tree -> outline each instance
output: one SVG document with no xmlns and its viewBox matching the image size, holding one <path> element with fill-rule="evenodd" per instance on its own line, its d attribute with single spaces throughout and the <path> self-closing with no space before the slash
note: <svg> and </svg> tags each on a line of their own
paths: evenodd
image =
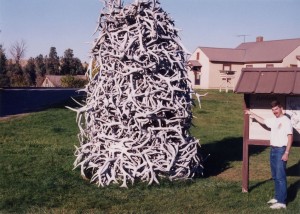
<svg viewBox="0 0 300 214">
<path fill-rule="evenodd" d="M 7 58 L 5 54 L 5 50 L 1 44 L 0 45 L 0 74 L 5 74 L 6 70 L 6 64 Z"/>
<path fill-rule="evenodd" d="M 67 49 L 66 51 L 65 49 L 64 55 L 61 60 L 61 70 L 60 74 L 63 75 L 75 75 L 84 74 L 84 69 L 80 60 L 81 59 L 75 58 L 74 57 L 73 50 L 71 49 Z"/>
<path fill-rule="evenodd" d="M 59 58 L 57 54 L 56 48 L 55 47 L 51 47 L 50 50 L 48 58 L 46 58 L 46 72 L 47 74 L 56 75 L 60 73 L 59 68 L 60 70 L 60 65 Z"/>
<path fill-rule="evenodd" d="M 27 63 L 23 70 L 24 70 L 24 76 L 29 86 L 35 86 L 36 84 L 36 74 L 35 63 L 35 59 L 31 57 L 27 62 Z"/>
<path fill-rule="evenodd" d="M 83 66 L 80 59 L 78 58 L 73 58 L 72 63 L 73 68 L 72 70 L 76 72 L 72 73 L 70 74 L 72 75 L 81 75 L 85 74 L 85 70 L 86 71 Z"/>
<path fill-rule="evenodd" d="M 19 87 L 26 86 L 28 85 L 26 81 L 26 80 L 23 75 L 23 71 L 21 65 L 18 63 L 16 63 L 11 60 L 8 61 L 7 70 L 7 76 L 9 77 L 10 81 L 10 86 L 15 87 Z"/>
<path fill-rule="evenodd" d="M 0 87 L 8 87 L 10 85 L 9 82 L 9 78 L 7 76 L 7 67 L 6 69 L 7 59 L 5 54 L 5 50 L 1 44 L 0 45 Z"/>
<path fill-rule="evenodd" d="M 73 54 L 73 50 L 71 49 L 67 49 L 66 51 L 65 49 L 64 55 L 61 59 L 61 69 L 60 74 L 63 75 L 67 75 L 72 73 L 71 68 L 72 60 L 74 55 Z"/>
<path fill-rule="evenodd" d="M 70 49 L 66 49 L 64 53 L 64 58 L 67 59 L 72 59 L 74 57 L 73 50 L 69 48 Z"/>
<path fill-rule="evenodd" d="M 23 40 L 19 42 L 18 41 L 13 44 L 10 48 L 10 53 L 15 61 L 17 65 L 18 63 L 19 65 L 20 60 L 25 56 L 26 46 L 26 44 L 24 40 Z"/>
<path fill-rule="evenodd" d="M 41 54 L 37 56 L 34 61 L 35 63 L 36 79 L 36 85 L 39 86 L 41 85 L 43 80 L 46 73 L 46 69 L 45 60 L 42 54 Z"/>
<path fill-rule="evenodd" d="M 41 54 L 37 56 L 34 61 L 35 62 L 35 66 L 37 75 L 44 76 L 46 73 L 46 69 L 45 60 L 42 54 Z"/>
</svg>

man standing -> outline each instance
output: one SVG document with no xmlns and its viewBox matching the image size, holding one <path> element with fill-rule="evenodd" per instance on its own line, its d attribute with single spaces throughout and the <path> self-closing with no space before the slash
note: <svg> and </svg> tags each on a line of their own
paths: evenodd
<svg viewBox="0 0 300 214">
<path fill-rule="evenodd" d="M 270 162 L 272 177 L 274 181 L 275 185 L 275 197 L 267 202 L 269 204 L 273 204 L 269 207 L 272 209 L 277 209 L 286 208 L 287 191 L 286 168 L 286 164 L 288 160 L 289 154 L 293 140 L 293 128 L 290 120 L 287 116 L 283 114 L 283 108 L 281 104 L 277 101 L 273 101 L 271 104 L 273 114 L 276 116 L 273 118 L 265 119 L 259 116 L 248 110 L 244 113 L 248 114 L 258 122 L 261 124 L 265 125 L 271 129 L 270 146 L 271 144 L 270 157 Z"/>
</svg>

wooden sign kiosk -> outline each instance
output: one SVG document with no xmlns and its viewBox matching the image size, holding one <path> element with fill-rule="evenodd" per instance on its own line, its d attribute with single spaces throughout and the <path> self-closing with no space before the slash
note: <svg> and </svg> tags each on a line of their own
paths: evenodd
<svg viewBox="0 0 300 214">
<path fill-rule="evenodd" d="M 300 146 L 300 68 L 294 67 L 296 68 L 243 68 L 241 75 L 235 89 L 235 93 L 244 93 L 244 110 L 250 109 L 252 111 L 265 118 L 272 117 L 273 115 L 271 109 L 270 102 L 276 99 L 280 101 L 283 106 L 286 115 L 290 117 L 294 130 L 294 139 L 293 146 Z M 243 153 L 242 180 L 242 192 L 248 192 L 249 182 L 249 145 L 266 146 L 270 146 L 270 132 L 267 128 L 262 126 L 258 123 L 249 118 L 249 115 L 244 114 Z"/>
</svg>

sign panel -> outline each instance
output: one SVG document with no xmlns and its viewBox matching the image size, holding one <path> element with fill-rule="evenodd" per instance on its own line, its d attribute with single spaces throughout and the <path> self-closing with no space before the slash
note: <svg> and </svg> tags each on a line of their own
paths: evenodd
<svg viewBox="0 0 300 214">
<path fill-rule="evenodd" d="M 254 94 L 250 96 L 250 110 L 263 118 L 269 118 L 274 117 L 273 112 L 272 114 L 270 103 L 274 100 L 279 100 L 283 106 L 284 112 L 287 116 L 291 118 L 291 120 L 294 130 L 294 141 L 300 141 L 300 97 L 298 96 L 271 95 L 266 95 Z M 254 119 L 250 117 L 249 124 L 249 139 L 258 140 L 270 140 L 270 131 L 267 127 L 260 124 Z"/>
<path fill-rule="evenodd" d="M 290 116 L 291 120 L 294 130 L 294 141 L 300 141 L 300 97 L 287 97 L 286 100 L 286 114 Z"/>
</svg>

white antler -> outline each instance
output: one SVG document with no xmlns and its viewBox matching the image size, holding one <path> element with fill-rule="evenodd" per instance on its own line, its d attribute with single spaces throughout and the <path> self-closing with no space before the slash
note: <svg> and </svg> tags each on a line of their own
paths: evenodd
<svg viewBox="0 0 300 214">
<path fill-rule="evenodd" d="M 105 0 L 105 11 L 100 15 L 98 28 L 100 32 L 91 51 L 91 59 L 88 71 L 90 81 L 85 89 L 87 96 L 85 105 L 77 110 L 77 120 L 80 131 L 79 136 L 80 146 L 76 148 L 74 167 L 81 167 L 81 174 L 101 186 L 105 186 L 111 183 L 121 182 L 124 187 L 138 179 L 150 183 L 159 183 L 158 177 L 163 176 L 172 179 L 184 179 L 192 177 L 202 166 L 197 151 L 199 144 L 197 140 L 189 135 L 189 129 L 192 118 L 191 108 L 192 102 L 190 95 L 191 91 L 187 78 L 186 53 L 179 40 L 178 33 L 167 13 L 162 10 L 158 1 L 154 0 L 136 0 L 133 4 L 123 7 L 121 0 Z"/>
</svg>

